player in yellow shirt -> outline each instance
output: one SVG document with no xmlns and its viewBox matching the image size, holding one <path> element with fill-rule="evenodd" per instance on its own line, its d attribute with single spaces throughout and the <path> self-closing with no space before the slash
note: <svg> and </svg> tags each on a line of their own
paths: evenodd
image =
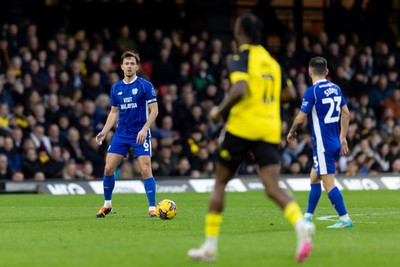
<svg viewBox="0 0 400 267">
<path fill-rule="evenodd" d="M 200 248 L 188 250 L 188 256 L 195 260 L 208 261 L 215 261 L 217 256 L 217 248 L 218 238 L 221 226 L 224 204 L 225 188 L 227 184 L 235 175 L 240 165 L 249 153 L 253 153 L 256 161 L 260 168 L 259 175 L 265 186 L 267 195 L 282 209 L 285 217 L 295 228 L 298 239 L 296 255 L 296 261 L 303 262 L 311 252 L 312 247 L 311 236 L 315 230 L 314 224 L 304 220 L 298 203 L 287 193 L 279 187 L 278 183 L 280 176 L 280 155 L 279 145 L 281 138 L 280 98 L 282 83 L 281 67 L 259 43 L 262 27 L 261 21 L 252 14 L 245 14 L 237 19 L 235 26 L 235 36 L 239 46 L 239 52 L 228 59 L 228 69 L 232 86 L 228 97 L 221 104 L 210 111 L 211 118 L 215 121 L 220 121 L 229 112 L 226 125 L 226 133 L 222 144 L 219 150 L 219 156 L 216 173 L 215 186 L 210 200 L 208 212 L 206 216 L 205 229 L 206 240 Z"/>
</svg>

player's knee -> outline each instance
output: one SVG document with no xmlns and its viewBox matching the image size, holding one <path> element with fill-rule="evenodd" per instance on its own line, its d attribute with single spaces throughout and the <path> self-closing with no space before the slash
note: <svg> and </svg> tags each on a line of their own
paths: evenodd
<svg viewBox="0 0 400 267">
<path fill-rule="evenodd" d="M 114 174 L 115 170 L 115 169 L 107 165 L 106 165 L 104 170 L 104 174 L 107 176 L 110 176 Z"/>
<path fill-rule="evenodd" d="M 146 165 L 145 166 L 141 166 L 141 173 L 143 177 L 151 177 L 152 175 L 151 167 Z"/>
</svg>

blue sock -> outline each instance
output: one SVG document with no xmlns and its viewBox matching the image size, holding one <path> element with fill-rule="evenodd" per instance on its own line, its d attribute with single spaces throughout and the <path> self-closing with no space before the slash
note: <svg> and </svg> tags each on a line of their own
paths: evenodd
<svg viewBox="0 0 400 267">
<path fill-rule="evenodd" d="M 106 200 L 111 200 L 112 196 L 112 194 L 115 184 L 115 179 L 114 175 L 108 176 L 104 175 L 103 180 L 104 198 Z"/>
<path fill-rule="evenodd" d="M 149 202 L 149 206 L 155 206 L 156 198 L 156 183 L 154 177 L 151 177 L 147 179 L 144 179 L 144 185 L 147 196 Z"/>
<path fill-rule="evenodd" d="M 328 194 L 328 196 L 332 204 L 340 216 L 347 214 L 347 213 L 344 202 L 343 197 L 340 191 L 337 187 L 334 187 Z"/>
<path fill-rule="evenodd" d="M 311 184 L 311 191 L 309 192 L 308 205 L 307 209 L 307 213 L 314 214 L 314 212 L 316 208 L 318 203 L 321 196 L 321 192 L 322 192 L 320 183 L 316 184 Z"/>
</svg>

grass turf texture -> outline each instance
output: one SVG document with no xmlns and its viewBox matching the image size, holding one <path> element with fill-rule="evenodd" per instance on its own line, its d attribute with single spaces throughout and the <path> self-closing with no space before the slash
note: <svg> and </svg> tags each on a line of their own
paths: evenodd
<svg viewBox="0 0 400 267">
<path fill-rule="evenodd" d="M 14 266 L 58 266 L 135 266 L 139 267 L 156 266 L 206 266 L 210 264 L 191 261 L 186 254 L 187 250 L 198 246 L 204 241 L 204 217 L 208 204 L 209 194 L 182 193 L 178 194 L 158 194 L 157 199 L 171 198 L 177 204 L 178 214 L 173 220 L 167 221 L 149 217 L 147 213 L 147 203 L 145 195 L 131 194 L 123 194 L 115 195 L 113 200 L 114 212 L 103 219 L 94 218 L 102 202 L 102 196 L 96 195 L 53 196 L 49 195 L 0 195 L 0 265 L 9 267 Z M 342 191 L 354 224 L 352 229 L 337 230 L 325 228 L 337 220 L 336 214 L 325 193 L 321 196 L 320 204 L 314 217 L 317 228 L 312 256 L 301 266 L 350 266 L 354 267 L 383 266 L 397 266 L 400 261 L 400 206 L 399 191 Z M 242 193 L 228 193 L 226 197 L 227 206 L 224 214 L 220 242 L 218 261 L 210 266 L 296 266 L 294 256 L 296 239 L 292 227 L 282 216 L 281 212 L 270 200 L 266 200 L 263 191 Z M 296 192 L 295 196 L 304 211 L 306 207 L 307 192 Z M 318 217 L 333 215 L 328 221 L 318 220 Z"/>
</svg>

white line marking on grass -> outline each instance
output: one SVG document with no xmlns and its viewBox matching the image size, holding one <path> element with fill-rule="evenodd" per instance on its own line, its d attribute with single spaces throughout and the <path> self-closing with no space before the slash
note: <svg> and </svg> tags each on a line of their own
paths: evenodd
<svg viewBox="0 0 400 267">
<path fill-rule="evenodd" d="M 317 220 L 324 221 L 337 221 L 338 219 L 338 215 L 329 215 L 325 216 L 321 216 L 316 218 Z M 375 212 L 373 213 L 369 213 L 368 215 L 378 216 L 385 215 L 396 214 L 400 214 L 400 212 L 386 212 L 378 213 L 380 212 Z M 379 222 L 370 221 L 366 222 L 354 221 L 353 219 L 353 222 L 371 224 L 376 224 Z M 350 213 L 351 217 L 361 216 L 365 216 L 368 214 L 351 214 Z"/>
</svg>

